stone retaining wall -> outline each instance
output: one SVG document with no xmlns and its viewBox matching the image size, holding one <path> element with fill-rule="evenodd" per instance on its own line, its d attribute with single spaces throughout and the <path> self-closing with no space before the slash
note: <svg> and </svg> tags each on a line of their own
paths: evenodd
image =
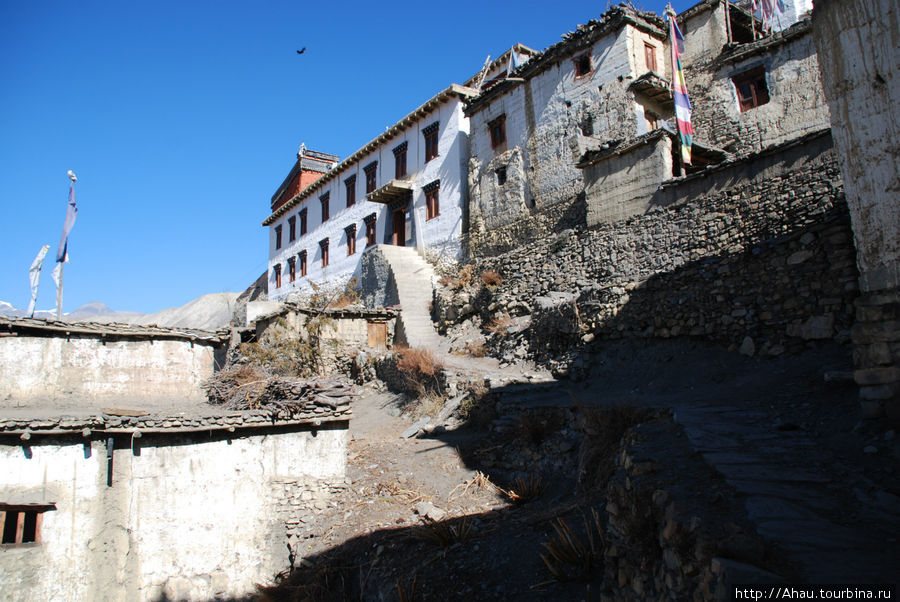
<svg viewBox="0 0 900 602">
<path fill-rule="evenodd" d="M 698 193 L 705 180 L 696 178 L 675 184 L 671 196 L 683 199 L 616 223 L 589 230 L 571 230 L 523 245 L 498 257 L 475 259 L 475 271 L 498 270 L 505 281 L 490 294 L 481 317 L 485 321 L 505 315 L 531 315 L 531 327 L 502 343 L 528 344 L 531 354 L 543 360 L 569 353 L 573 347 L 597 338 L 695 336 L 752 354 L 774 355 L 801 349 L 816 338 L 848 341 L 858 287 L 849 218 L 834 152 L 827 146 L 797 158 L 795 148 L 782 157 L 759 157 L 762 167 L 743 161 L 708 179 L 707 194 Z M 460 310 L 451 299 L 442 298 L 435 304 L 441 321 Z M 680 196 L 679 187 L 691 192 Z"/>
</svg>

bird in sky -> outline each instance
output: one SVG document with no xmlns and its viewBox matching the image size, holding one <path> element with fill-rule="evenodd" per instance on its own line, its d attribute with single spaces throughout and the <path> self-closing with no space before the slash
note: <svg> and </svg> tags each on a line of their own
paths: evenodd
<svg viewBox="0 0 900 602">
<path fill-rule="evenodd" d="M 300 50 L 297 50 L 297 54 L 302 54 L 306 51 L 306 47 L 304 47 Z"/>
</svg>

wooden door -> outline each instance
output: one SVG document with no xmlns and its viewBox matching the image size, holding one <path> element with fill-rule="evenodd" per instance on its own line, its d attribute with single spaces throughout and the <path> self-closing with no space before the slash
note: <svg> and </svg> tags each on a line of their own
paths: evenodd
<svg viewBox="0 0 900 602">
<path fill-rule="evenodd" d="M 393 211 L 393 245 L 398 246 L 405 246 L 406 242 L 405 221 L 406 221 L 404 209 L 398 209 Z"/>
</svg>

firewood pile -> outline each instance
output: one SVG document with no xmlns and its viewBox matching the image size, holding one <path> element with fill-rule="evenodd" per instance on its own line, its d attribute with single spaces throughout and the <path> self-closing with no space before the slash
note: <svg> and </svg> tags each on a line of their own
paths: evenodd
<svg viewBox="0 0 900 602">
<path fill-rule="evenodd" d="M 223 406 L 230 410 L 246 410 L 263 409 L 295 413 L 315 411 L 319 413 L 331 411 L 342 412 L 348 408 L 355 394 L 353 387 L 346 381 L 334 378 L 303 379 L 275 375 L 256 367 L 242 366 L 224 369 L 214 374 L 204 385 L 209 403 Z"/>
</svg>

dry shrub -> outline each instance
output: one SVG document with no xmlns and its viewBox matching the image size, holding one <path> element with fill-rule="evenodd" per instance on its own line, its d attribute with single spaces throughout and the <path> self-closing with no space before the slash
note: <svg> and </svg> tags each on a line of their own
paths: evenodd
<svg viewBox="0 0 900 602">
<path fill-rule="evenodd" d="M 654 513 L 655 506 L 652 499 L 652 492 L 642 489 L 634 489 L 628 492 L 622 487 L 610 487 L 609 496 L 609 501 L 615 504 L 618 509 L 618 513 L 615 518 L 615 523 L 627 544 L 626 554 L 644 570 L 648 570 L 661 555 L 661 549 L 659 541 L 659 532 L 660 524 Z"/>
<path fill-rule="evenodd" d="M 466 343 L 465 348 L 466 352 L 470 355 L 474 357 L 483 357 L 487 354 L 483 343 L 481 342 L 470 341 Z"/>
<path fill-rule="evenodd" d="M 418 534 L 421 538 L 431 541 L 445 548 L 457 543 L 465 543 L 469 538 L 471 533 L 472 523 L 467 516 L 453 521 L 435 522 L 428 523 L 419 529 Z"/>
<path fill-rule="evenodd" d="M 603 525 L 598 513 L 592 509 L 593 521 L 589 521 L 583 514 L 584 529 L 587 541 L 576 535 L 563 518 L 559 517 L 551 523 L 555 533 L 547 542 L 541 543 L 548 554 L 541 554 L 541 558 L 555 580 L 560 581 L 585 581 L 591 578 L 595 562 L 602 559 L 604 535 Z M 595 535 L 599 540 L 598 545 L 595 541 Z"/>
<path fill-rule="evenodd" d="M 502 284 L 503 280 L 502 276 L 495 270 L 487 270 L 481 274 L 481 279 L 484 285 L 490 287 L 496 287 Z"/>
<path fill-rule="evenodd" d="M 465 288 L 471 285 L 473 279 L 474 267 L 472 264 L 468 264 L 461 269 L 457 279 L 459 284 L 459 288 Z"/>
<path fill-rule="evenodd" d="M 430 396 L 443 397 L 443 388 L 441 384 L 441 371 L 444 365 L 429 349 L 414 348 L 398 348 L 398 356 L 397 369 L 405 377 L 408 387 L 416 393 L 420 399 Z"/>
<path fill-rule="evenodd" d="M 581 407 L 582 428 L 584 435 L 579 455 L 578 473 L 580 486 L 589 492 L 604 487 L 615 470 L 615 460 L 620 450 L 621 439 L 629 429 L 652 418 L 652 410 L 631 405 L 618 405 L 607 407 Z"/>
<path fill-rule="evenodd" d="M 499 336 L 505 336 L 509 327 L 512 323 L 512 319 L 508 313 L 504 312 L 504 313 L 494 317 L 492 319 L 485 327 L 485 329 L 492 334 Z"/>
<path fill-rule="evenodd" d="M 540 475 L 531 472 L 528 478 L 520 477 L 516 478 L 511 488 L 504 493 L 512 503 L 522 504 L 540 497 L 543 493 L 546 487 Z"/>
<path fill-rule="evenodd" d="M 339 309 L 358 304 L 361 298 L 357 288 L 358 279 L 355 277 L 350 279 L 341 292 L 327 302 L 327 307 Z"/>
</svg>

